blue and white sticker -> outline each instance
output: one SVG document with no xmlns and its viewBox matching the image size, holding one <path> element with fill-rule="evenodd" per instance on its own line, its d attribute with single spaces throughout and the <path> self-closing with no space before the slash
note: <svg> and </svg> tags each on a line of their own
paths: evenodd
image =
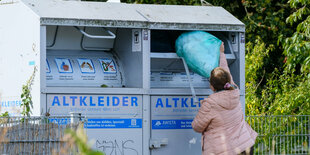
<svg viewBox="0 0 310 155">
<path fill-rule="evenodd" d="M 93 129 L 112 129 L 110 128 L 119 129 L 138 128 L 142 128 L 142 119 L 140 118 L 128 118 L 124 119 L 87 119 L 84 125 L 84 128 Z M 50 117 L 49 122 L 60 125 L 66 125 L 70 124 L 70 118 L 51 118 Z"/>
<path fill-rule="evenodd" d="M 123 129 L 128 128 L 142 128 L 142 119 L 137 119 L 133 118 L 131 119 L 88 119 L 84 126 L 85 128 L 92 129 L 104 128 L 108 129 L 113 128 Z"/>
<path fill-rule="evenodd" d="M 91 60 L 91 59 L 84 58 L 80 58 L 78 59 L 77 59 L 79 66 L 79 67 L 81 71 L 81 73 L 89 73 L 94 74 L 95 72 L 95 68 Z"/>
<path fill-rule="evenodd" d="M 181 129 L 192 129 L 192 128 L 191 124 L 193 120 L 152 120 L 152 129 Z"/>
<path fill-rule="evenodd" d="M 55 58 L 55 62 L 56 62 L 59 73 L 73 73 L 73 71 L 71 63 L 69 59 L 67 58 Z"/>
<path fill-rule="evenodd" d="M 103 59 L 99 59 L 99 62 L 102 69 L 104 73 L 112 74 L 116 74 L 117 73 L 117 69 L 113 60 L 114 59 L 106 58 L 101 58 Z"/>
</svg>

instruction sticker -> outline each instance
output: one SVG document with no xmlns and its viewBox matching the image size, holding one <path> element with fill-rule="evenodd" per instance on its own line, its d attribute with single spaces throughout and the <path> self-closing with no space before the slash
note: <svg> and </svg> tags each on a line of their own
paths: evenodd
<svg viewBox="0 0 310 155">
<path fill-rule="evenodd" d="M 193 120 L 191 119 L 189 120 L 152 120 L 152 129 L 192 129 L 192 128 L 191 124 Z"/>
<path fill-rule="evenodd" d="M 93 74 L 95 73 L 95 69 L 93 64 L 91 60 L 89 59 L 84 58 L 81 58 L 77 59 L 80 69 L 82 73 L 93 73 Z"/>
<path fill-rule="evenodd" d="M 65 58 L 55 58 L 55 62 L 56 62 L 59 73 L 73 73 L 72 67 L 69 59 Z"/>
<path fill-rule="evenodd" d="M 50 73 L 51 72 L 48 60 L 46 60 L 46 73 Z"/>
<path fill-rule="evenodd" d="M 100 64 L 104 73 L 108 73 L 115 74 L 117 73 L 117 70 L 115 64 L 113 60 L 109 58 L 102 58 L 104 59 L 99 59 Z"/>
<path fill-rule="evenodd" d="M 142 119 L 88 119 L 87 123 L 85 123 L 85 128 L 93 129 L 104 128 L 142 128 Z"/>
</svg>

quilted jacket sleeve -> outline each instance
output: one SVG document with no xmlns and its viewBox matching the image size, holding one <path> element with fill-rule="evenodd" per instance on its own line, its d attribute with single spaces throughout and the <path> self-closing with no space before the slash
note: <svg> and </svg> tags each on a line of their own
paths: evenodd
<svg viewBox="0 0 310 155">
<path fill-rule="evenodd" d="M 220 67 L 227 71 L 230 75 L 231 77 L 231 84 L 236 85 L 234 82 L 229 69 L 225 54 L 221 52 L 220 53 Z"/>
<path fill-rule="evenodd" d="M 192 123 L 192 127 L 196 132 L 201 133 L 205 131 L 210 123 L 213 117 L 212 112 L 212 107 L 210 103 L 208 103 L 208 99 L 202 101 L 201 106 L 195 118 Z"/>
</svg>

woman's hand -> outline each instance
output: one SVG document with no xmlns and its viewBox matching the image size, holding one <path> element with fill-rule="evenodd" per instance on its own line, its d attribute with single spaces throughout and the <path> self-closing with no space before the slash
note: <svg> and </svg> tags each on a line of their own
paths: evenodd
<svg viewBox="0 0 310 155">
<path fill-rule="evenodd" d="M 225 51 L 224 47 L 224 43 L 223 41 L 220 47 L 220 52 L 223 53 L 224 53 L 224 49 Z"/>
</svg>

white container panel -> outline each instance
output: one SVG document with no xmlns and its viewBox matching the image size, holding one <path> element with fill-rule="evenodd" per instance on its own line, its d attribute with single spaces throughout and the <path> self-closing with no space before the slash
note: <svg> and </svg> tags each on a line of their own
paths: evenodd
<svg viewBox="0 0 310 155">
<path fill-rule="evenodd" d="M 22 88 L 27 82 L 33 74 L 34 68 L 37 68 L 31 88 L 31 92 L 33 104 L 32 115 L 39 115 L 42 108 L 40 105 L 40 91 L 41 87 L 40 82 L 40 59 L 41 55 L 40 46 L 41 45 L 40 38 L 40 21 L 37 15 L 23 4 L 11 1 L 1 1 L 0 8 L 0 17 L 1 21 L 0 28 L 0 54 L 1 52 L 0 64 L 0 113 L 9 112 L 10 116 L 19 116 L 22 111 L 20 106 L 22 101 L 21 100 Z"/>
</svg>

